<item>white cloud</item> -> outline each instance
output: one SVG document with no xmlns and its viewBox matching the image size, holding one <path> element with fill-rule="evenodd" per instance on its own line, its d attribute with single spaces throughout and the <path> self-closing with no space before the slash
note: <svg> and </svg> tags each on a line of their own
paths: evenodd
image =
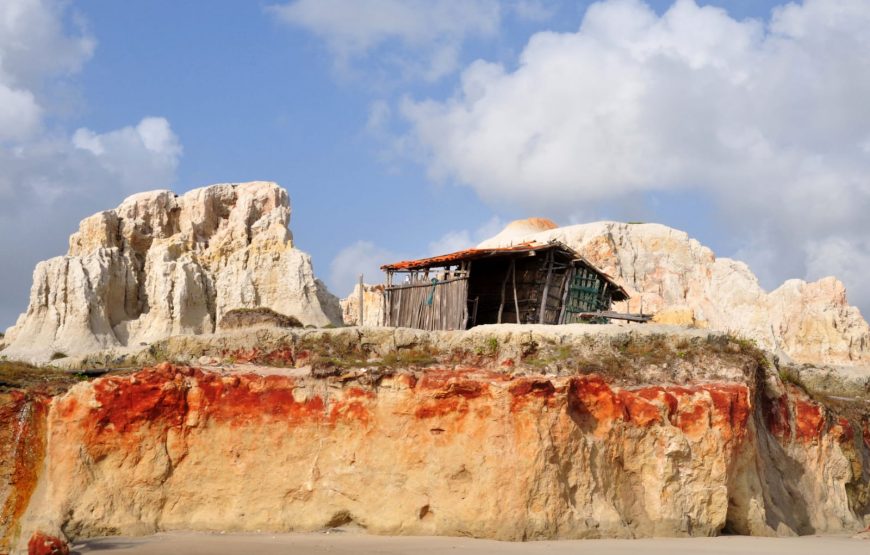
<svg viewBox="0 0 870 555">
<path fill-rule="evenodd" d="M 467 249 L 473 247 L 475 243 L 469 231 L 465 230 L 459 230 L 449 231 L 434 241 L 429 243 L 429 255 L 435 256 Z"/>
<path fill-rule="evenodd" d="M 0 83 L 0 142 L 11 140 L 19 140 L 28 138 L 35 134 L 41 126 L 42 111 L 31 91 L 13 89 Z"/>
<path fill-rule="evenodd" d="M 75 73 L 92 54 L 96 44 L 95 38 L 83 30 L 81 23 L 77 25 L 76 33 L 68 33 L 65 29 L 67 2 L 55 0 L 4 0 L 0 5 L 0 71 L 0 81 L 18 87 L 32 89 L 38 88 L 45 79 L 52 76 Z"/>
<path fill-rule="evenodd" d="M 366 284 L 384 283 L 385 275 L 379 266 L 414 257 L 421 257 L 423 253 L 402 254 L 365 240 L 359 240 L 343 248 L 333 259 L 330 266 L 329 288 L 335 293 L 343 297 L 349 295 L 362 273 Z M 483 240 L 497 234 L 504 226 L 504 222 L 495 216 L 473 230 L 451 230 L 428 244 L 428 255 L 433 256 L 470 248 Z"/>
<path fill-rule="evenodd" d="M 45 80 L 62 77 L 78 70 L 83 62 L 90 57 L 94 46 L 94 39 L 84 32 L 71 35 L 64 32 L 62 5 L 57 2 L 48 0 L 4 0 L 0 5 L 0 143 L 32 139 L 41 129 L 45 111 L 40 98 Z"/>
<path fill-rule="evenodd" d="M 430 81 L 438 80 L 456 69 L 462 44 L 469 37 L 495 35 L 500 23 L 500 5 L 494 0 L 296 0 L 286 4 L 272 6 L 267 9 L 282 22 L 302 27 L 323 39 L 333 53 L 340 68 L 346 69 L 351 62 L 368 57 L 381 46 L 397 43 L 407 52 L 401 53 L 385 53 L 377 59 L 393 70 L 398 70 L 407 77 L 421 77 Z"/>
<path fill-rule="evenodd" d="M 870 237 L 831 237 L 821 240 L 811 240 L 806 244 L 807 258 L 807 274 L 809 278 L 816 279 L 833 275 L 848 284 L 856 284 L 865 281 L 870 271 Z M 870 307 L 870 288 L 864 287 L 855 287 L 850 293 L 850 301 L 860 307 Z"/>
<path fill-rule="evenodd" d="M 494 216 L 480 226 L 473 230 L 466 229 L 449 231 L 428 245 L 430 256 L 434 256 L 463 250 L 474 247 L 479 243 L 497 234 L 504 228 L 505 224 L 499 217 Z"/>
<path fill-rule="evenodd" d="M 37 261 L 65 253 L 67 236 L 75 230 L 79 220 L 95 212 L 112 207 L 133 192 L 172 186 L 181 151 L 178 141 L 165 119 L 156 118 L 164 130 L 163 141 L 149 142 L 155 137 L 147 135 L 155 120 L 146 118 L 136 126 L 100 134 L 81 128 L 71 138 L 61 133 L 0 150 L 0 250 L 3 260 L 3 287 L 0 293 L 0 330 L 13 322 L 18 313 L 25 308 L 32 271 Z"/>
<path fill-rule="evenodd" d="M 369 241 L 360 240 L 342 249 L 331 262 L 329 285 L 330 289 L 340 296 L 348 296 L 359 279 L 360 274 L 364 275 L 365 283 L 382 283 L 384 278 L 384 272 L 380 269 L 380 265 L 398 261 L 401 257 L 387 249 L 380 247 Z"/>
<path fill-rule="evenodd" d="M 402 112 L 433 176 L 465 183 L 487 201 L 570 218 L 573 212 L 649 192 L 668 191 L 711 194 L 731 221 L 732 231 L 758 251 L 773 253 L 762 270 L 782 280 L 784 267 L 815 276 L 816 264 L 808 256 L 810 242 L 870 235 L 870 156 L 867 152 L 870 104 L 870 4 L 864 0 L 808 0 L 774 9 L 769 22 L 733 20 L 724 10 L 679 0 L 661 16 L 639 0 L 610 0 L 590 5 L 577 33 L 542 32 L 531 37 L 514 70 L 480 60 L 465 69 L 456 95 L 444 100 L 404 101 Z M 870 286 L 857 278 L 847 281 L 856 298 L 870 298 Z"/>
<path fill-rule="evenodd" d="M 366 126 L 367 130 L 374 135 L 383 136 L 388 128 L 390 120 L 392 117 L 392 110 L 389 104 L 383 100 L 376 100 L 370 106 Z M 868 148 L 870 148 L 870 141 L 868 141 Z"/>
<path fill-rule="evenodd" d="M 103 169 L 117 178 L 119 187 L 135 189 L 142 188 L 154 188 L 150 183 L 166 184 L 173 180 L 178 162 L 182 153 L 181 145 L 166 119 L 161 117 L 145 117 L 135 127 L 129 126 L 103 134 L 97 134 L 87 128 L 77 129 L 72 138 L 72 144 L 77 148 L 90 152 Z"/>
<path fill-rule="evenodd" d="M 47 116 L 53 115 L 50 98 L 61 81 L 74 75 L 92 54 L 95 41 L 69 11 L 69 3 L 61 0 L 3 0 L 0 4 L 0 251 L 3 261 L 3 287 L 0 291 L 0 328 L 12 323 L 19 312 L 25 308 L 32 270 L 37 261 L 64 253 L 67 238 L 81 218 L 114 205 L 132 192 L 170 186 L 183 150 L 168 121 L 159 117 L 144 118 L 136 125 L 101 133 L 82 128 L 71 134 L 46 124 Z"/>
<path fill-rule="evenodd" d="M 512 9 L 519 18 L 524 20 L 540 22 L 545 21 L 551 18 L 555 15 L 555 8 L 552 3 L 548 3 L 538 0 L 516 0 L 512 5 Z"/>
</svg>

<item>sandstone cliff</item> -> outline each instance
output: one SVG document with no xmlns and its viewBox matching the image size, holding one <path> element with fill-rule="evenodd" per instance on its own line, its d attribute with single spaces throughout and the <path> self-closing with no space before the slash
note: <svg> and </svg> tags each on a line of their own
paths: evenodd
<svg viewBox="0 0 870 555">
<path fill-rule="evenodd" d="M 856 307 L 848 306 L 844 285 L 832 276 L 812 283 L 792 279 L 770 293 L 765 292 L 754 275 L 744 263 L 725 258 L 717 258 L 712 251 L 683 232 L 658 224 L 633 224 L 601 222 L 548 229 L 551 225 L 535 220 L 527 224 L 523 221 L 511 223 L 503 232 L 481 243 L 480 247 L 505 246 L 531 240 L 544 242 L 558 240 L 575 249 L 624 286 L 632 297 L 630 309 L 636 312 L 642 308 L 647 313 L 657 313 L 657 321 L 729 331 L 756 340 L 762 347 L 785 355 L 800 363 L 870 365 L 870 328 Z M 616 309 L 628 308 L 624 304 Z"/>
<path fill-rule="evenodd" d="M 200 357 L 212 367 L 199 369 L 168 364 L 77 385 L 48 401 L 30 401 L 29 425 L 21 432 L 24 397 L 14 397 L 0 422 L 37 449 L 16 452 L 8 472 L 19 516 L 1 530 L 0 539 L 19 547 L 99 535 L 132 535 L 164 530 L 312 530 L 353 523 L 372 533 L 462 535 L 513 540 L 555 538 L 702 536 L 730 532 L 763 536 L 858 531 L 870 509 L 870 418 L 865 405 L 827 405 L 780 378 L 768 359 L 748 344 L 717 333 L 657 327 L 565 326 L 482 327 L 470 332 L 427 333 L 401 329 L 261 330 L 174 338 L 163 344 L 164 352 Z M 40 469 L 37 478 L 15 473 L 22 465 Z M 257 363 L 230 369 L 213 366 L 230 361 Z"/>
<path fill-rule="evenodd" d="M 115 209 L 98 213 L 82 221 L 78 231 L 70 237 L 68 254 L 37 264 L 27 310 L 6 334 L 4 356 L 45 361 L 55 352 L 73 355 L 152 342 L 172 335 L 212 333 L 225 312 L 235 308 L 266 307 L 310 325 L 320 326 L 342 321 L 337 301 L 314 276 L 310 256 L 294 247 L 288 227 L 290 208 L 287 192 L 272 182 L 215 185 L 197 189 L 180 196 L 164 190 L 133 195 Z"/>
</svg>

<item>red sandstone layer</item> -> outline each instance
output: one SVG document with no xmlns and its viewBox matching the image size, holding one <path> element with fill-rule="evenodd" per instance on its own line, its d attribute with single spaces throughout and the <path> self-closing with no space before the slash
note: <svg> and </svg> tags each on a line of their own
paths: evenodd
<svg viewBox="0 0 870 555">
<path fill-rule="evenodd" d="M 476 368 L 400 372 L 364 385 L 359 382 L 244 373 L 219 373 L 165 364 L 127 376 L 112 376 L 81 384 L 51 402 L 29 400 L 33 418 L 15 429 L 24 398 L 13 396 L 0 413 L 0 423 L 27 439 L 28 448 L 12 458 L 12 492 L 3 508 L 7 543 L 20 525 L 25 538 L 78 537 L 102 534 L 132 534 L 174 529 L 305 530 L 354 522 L 374 533 L 467 535 L 511 539 L 717 534 L 724 529 L 741 533 L 822 532 L 855 528 L 866 509 L 848 489 L 866 491 L 870 453 L 870 425 L 865 421 L 860 431 L 793 387 L 772 396 L 743 383 L 716 382 L 677 386 L 616 387 L 600 376 L 517 376 Z"/>
</svg>

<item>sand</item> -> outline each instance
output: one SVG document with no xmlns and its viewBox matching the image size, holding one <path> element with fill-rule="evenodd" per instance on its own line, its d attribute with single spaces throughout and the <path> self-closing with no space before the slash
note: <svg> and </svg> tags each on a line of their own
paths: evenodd
<svg viewBox="0 0 870 555">
<path fill-rule="evenodd" d="M 232 555 L 246 553 L 261 555 L 296 553 L 311 555 L 397 555 L 402 554 L 425 555 L 443 554 L 462 555 L 503 555 L 520 554 L 565 555 L 571 554 L 624 555 L 738 554 L 743 555 L 815 555 L 829 553 L 844 555 L 870 553 L 870 540 L 854 539 L 847 536 L 808 536 L 796 538 L 766 538 L 739 536 L 727 536 L 714 538 L 615 540 L 548 541 L 516 543 L 449 537 L 386 537 L 347 532 L 292 534 L 216 534 L 189 532 L 171 532 L 142 537 L 110 537 L 87 540 L 73 545 L 73 554 L 97 553 L 101 555 L 151 555 L 164 554 L 207 555 Z"/>
</svg>

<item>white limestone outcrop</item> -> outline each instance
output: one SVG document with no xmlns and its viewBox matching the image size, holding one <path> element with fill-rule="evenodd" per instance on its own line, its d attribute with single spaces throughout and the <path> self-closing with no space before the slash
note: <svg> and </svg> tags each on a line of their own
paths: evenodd
<svg viewBox="0 0 870 555">
<path fill-rule="evenodd" d="M 382 326 L 385 321 L 385 298 L 384 285 L 380 284 L 372 285 L 364 284 L 362 300 L 363 306 L 362 322 L 360 319 L 360 285 L 357 283 L 349 296 L 340 300 L 340 304 L 342 311 L 342 317 L 345 325 L 354 326 Z"/>
<path fill-rule="evenodd" d="M 78 231 L 70 237 L 68 254 L 37 264 L 27 310 L 7 332 L 3 355 L 42 362 L 56 353 L 74 355 L 127 346 L 136 347 L 171 335 L 213 333 L 224 312 L 236 308 L 268 307 L 277 312 L 298 318 L 303 324 L 318 326 L 342 322 L 338 301 L 314 275 L 310 256 L 294 247 L 288 224 L 291 212 L 288 193 L 273 182 L 211 185 L 179 196 L 165 189 L 132 195 L 113 210 L 101 212 L 82 220 Z"/>
<path fill-rule="evenodd" d="M 829 364 L 870 364 L 870 328 L 856 307 L 847 304 L 845 286 L 833 276 L 810 283 L 791 279 L 770 293 L 765 292 L 746 264 L 726 258 L 717 258 L 714 253 L 684 232 L 658 224 L 631 224 L 612 222 L 596 222 L 527 233 L 515 233 L 522 225 L 514 223 L 498 235 L 481 243 L 479 247 L 506 246 L 532 240 L 542 242 L 558 240 L 576 250 L 623 285 L 632 297 L 630 308 L 636 313 L 642 306 L 645 313 L 657 313 L 657 322 L 690 325 L 728 331 L 757 341 L 759 346 L 784 354 L 798 362 Z M 622 310 L 628 308 L 623 304 L 615 308 Z"/>
</svg>

